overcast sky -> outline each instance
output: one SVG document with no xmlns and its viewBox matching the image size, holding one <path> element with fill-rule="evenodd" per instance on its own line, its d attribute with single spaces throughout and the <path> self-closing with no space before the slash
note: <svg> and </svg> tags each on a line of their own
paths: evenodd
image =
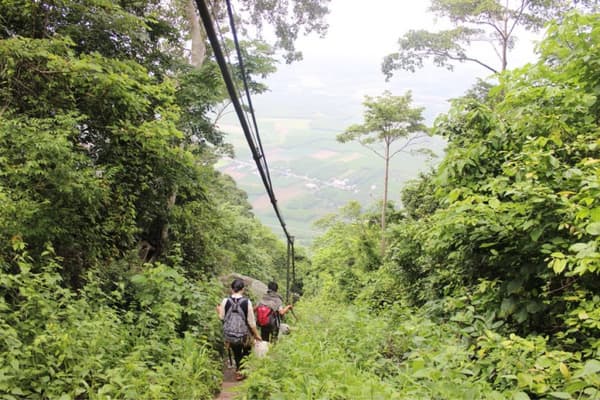
<svg viewBox="0 0 600 400">
<path fill-rule="evenodd" d="M 386 89 L 401 96 L 406 90 L 412 90 L 415 104 L 426 108 L 425 114 L 430 124 L 436 115 L 447 110 L 449 98 L 460 96 L 480 77 L 488 76 L 488 70 L 474 64 L 459 64 L 453 72 L 431 66 L 414 73 L 399 71 L 387 84 L 381 70 L 381 63 L 384 56 L 395 51 L 398 38 L 411 29 L 425 29 L 435 31 L 449 26 L 442 21 L 436 21 L 435 16 L 427 11 L 430 2 L 426 0 L 333 0 L 330 6 L 331 12 L 328 17 L 329 29 L 327 36 L 323 39 L 313 36 L 301 38 L 296 45 L 304 54 L 304 60 L 288 65 L 280 64 L 278 72 L 268 78 L 266 82 L 271 91 L 254 99 L 258 118 L 300 117 L 314 119 L 325 116 L 332 120 L 330 125 L 340 124 L 340 129 L 346 128 L 345 123 L 360 122 L 362 117 L 362 103 L 365 95 L 379 95 Z M 511 68 L 534 59 L 531 40 L 519 40 L 517 47 L 508 60 Z M 475 50 L 495 65 L 499 64 L 490 45 L 486 43 Z"/>
</svg>

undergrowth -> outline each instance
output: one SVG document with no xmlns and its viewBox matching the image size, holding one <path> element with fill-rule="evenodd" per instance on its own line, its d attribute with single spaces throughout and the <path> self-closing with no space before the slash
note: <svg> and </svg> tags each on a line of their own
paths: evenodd
<svg viewBox="0 0 600 400">
<path fill-rule="evenodd" d="M 8 400 L 27 399 L 195 399 L 211 399 L 220 385 L 220 365 L 209 339 L 216 336 L 212 333 L 214 323 L 207 316 L 212 316 L 215 299 L 211 283 L 190 282 L 177 269 L 163 264 L 145 265 L 143 271 L 117 282 L 115 289 L 108 294 L 100 290 L 101 280 L 90 272 L 87 285 L 79 292 L 63 287 L 59 273 L 60 265 L 50 249 L 41 263 L 35 263 L 23 252 L 15 258 L 12 264 L 0 262 L 0 382 L 0 398 Z M 187 327 L 182 326 L 182 320 L 188 320 Z"/>
<path fill-rule="evenodd" d="M 441 306 L 432 304 L 418 310 L 396 305 L 390 310 L 377 315 L 353 305 L 339 304 L 320 299 L 302 300 L 296 309 L 298 317 L 291 334 L 272 347 L 267 358 L 259 359 L 251 357 L 246 365 L 250 371 L 248 380 L 241 386 L 239 398 L 244 399 L 466 399 L 600 399 L 600 360 L 592 359 L 582 360 L 580 354 L 554 350 L 548 347 L 547 339 L 541 336 L 521 337 L 515 335 L 503 336 L 495 332 L 482 317 L 461 315 L 459 320 L 435 320 L 426 316 L 434 313 L 428 308 Z"/>
</svg>

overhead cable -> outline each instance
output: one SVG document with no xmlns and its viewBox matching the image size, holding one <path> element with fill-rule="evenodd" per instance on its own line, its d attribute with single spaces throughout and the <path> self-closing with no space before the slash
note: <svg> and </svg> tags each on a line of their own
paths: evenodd
<svg viewBox="0 0 600 400">
<path fill-rule="evenodd" d="M 220 69 L 231 100 L 252 154 L 254 160 L 274 210 L 287 239 L 288 243 L 293 245 L 294 238 L 289 233 L 280 211 L 278 207 L 277 202 L 271 182 L 265 157 L 259 137 L 253 109 L 250 102 L 249 109 L 252 115 L 255 129 L 255 134 L 257 138 L 256 143 L 252 135 L 252 130 L 245 116 L 243 108 L 238 97 L 238 92 L 229 70 L 224 54 L 215 31 L 209 10 L 206 4 L 205 0 L 195 0 L 208 38 L 214 52 L 215 57 Z M 241 75 L 249 102 L 250 98 L 245 72 L 242 68 Z M 230 23 L 232 26 L 232 31 L 235 31 L 235 27 L 231 13 L 230 0 L 226 0 L 230 17 Z M 243 63 L 237 40 L 237 36 L 234 36 L 240 66 L 243 67 Z"/>
<path fill-rule="evenodd" d="M 228 15 L 238 59 L 245 92 L 250 113 L 252 118 L 257 145 L 269 185 L 272 191 L 272 183 L 268 167 L 261 140 L 260 139 L 258 127 L 253 106 L 247 81 L 246 71 L 237 35 L 232 8 L 230 0 L 226 0 Z"/>
</svg>

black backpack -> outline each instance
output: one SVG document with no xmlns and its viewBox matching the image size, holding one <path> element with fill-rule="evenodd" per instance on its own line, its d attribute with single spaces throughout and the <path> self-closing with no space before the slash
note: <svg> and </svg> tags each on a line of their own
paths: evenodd
<svg viewBox="0 0 600 400">
<path fill-rule="evenodd" d="M 244 343 L 249 333 L 249 329 L 246 316 L 248 311 L 244 311 L 243 307 L 245 304 L 247 310 L 248 302 L 246 298 L 235 298 L 229 297 L 225 307 L 226 309 L 223 326 L 223 333 L 225 341 L 235 345 Z M 226 307 L 229 303 L 229 308 Z"/>
</svg>

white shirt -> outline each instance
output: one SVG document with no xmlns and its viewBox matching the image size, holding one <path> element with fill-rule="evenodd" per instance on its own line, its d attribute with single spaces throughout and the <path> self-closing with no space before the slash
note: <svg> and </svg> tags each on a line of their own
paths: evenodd
<svg viewBox="0 0 600 400">
<path fill-rule="evenodd" d="M 252 328 L 256 328 L 256 322 L 252 303 L 250 299 L 247 299 L 248 303 L 247 321 L 248 325 Z M 225 314 L 225 307 L 227 302 L 229 298 L 227 297 L 222 300 L 219 309 L 219 318 L 223 321 Z M 234 293 L 230 296 L 233 298 L 241 298 L 244 296 L 240 293 Z"/>
</svg>

